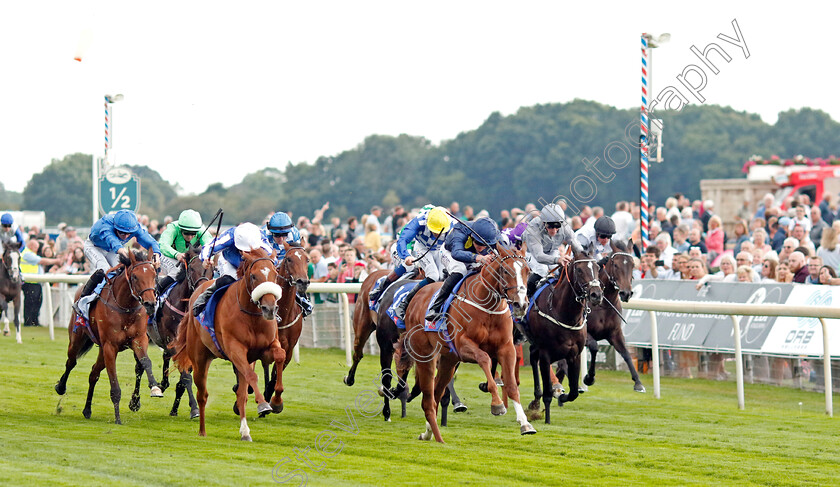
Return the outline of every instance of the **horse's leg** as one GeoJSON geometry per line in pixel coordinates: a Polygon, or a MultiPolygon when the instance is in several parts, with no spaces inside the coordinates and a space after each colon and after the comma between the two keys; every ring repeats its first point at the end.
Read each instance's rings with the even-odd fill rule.
{"type": "Polygon", "coordinates": [[[8,304],[4,296],[0,296],[0,315],[2,315],[4,319],[4,323],[3,336],[10,336],[9,325],[9,317],[8,304]]]}
{"type": "MultiPolygon", "coordinates": [[[[384,350],[380,350],[381,386],[380,384],[379,393],[383,398],[383,408],[382,412],[384,421],[390,421],[391,414],[390,405],[390,398],[394,398],[397,396],[390,396],[392,377],[391,370],[393,351],[389,354],[384,350]]],[[[354,365],[358,363],[354,361],[354,365]]]]}
{"type": "Polygon", "coordinates": [[[95,386],[100,376],[102,370],[105,367],[104,356],[100,348],[97,359],[92,368],[89,377],[89,388],[83,414],[86,419],[90,419],[91,415],[91,407],[95,386]]]}
{"type": "Polygon", "coordinates": [[[67,360],[65,366],[65,372],[63,373],[55,387],[56,392],[60,395],[64,395],[66,392],[66,383],[70,373],[76,365],[79,353],[86,341],[90,340],[83,332],[79,333],[73,333],[73,326],[71,323],[69,334],[69,342],[67,354],[67,360]]]}
{"type": "Polygon", "coordinates": [[[540,352],[538,362],[539,360],[539,367],[543,384],[542,398],[545,409],[545,423],[550,425],[550,408],[553,397],[553,392],[550,379],[551,369],[551,365],[550,358],[547,353],[540,352]]]}
{"type": "MultiPolygon", "coordinates": [[[[494,358],[496,357],[492,358],[491,374],[495,379],[497,372],[498,362],[496,358],[494,358]]],[[[479,391],[487,393],[488,389],[487,382],[483,382],[479,384],[479,391]]]]}
{"type": "Polygon", "coordinates": [[[463,337],[460,341],[460,346],[458,350],[462,360],[472,358],[482,369],[487,379],[488,391],[492,395],[491,406],[491,413],[494,415],[505,415],[506,409],[500,396],[498,391],[498,387],[494,378],[491,374],[491,360],[489,355],[485,352],[474,342],[467,337],[463,337]]]}
{"type": "Polygon", "coordinates": [[[608,341],[622,357],[630,370],[632,380],[634,381],[634,390],[642,393],[646,392],[646,390],[639,378],[637,371],[629,354],[625,343],[623,333],[619,327],[611,336],[608,341]]]}
{"type": "Polygon", "coordinates": [[[591,336],[587,334],[586,345],[590,354],[590,360],[588,366],[588,372],[584,377],[583,382],[586,386],[590,386],[594,384],[595,380],[596,359],[599,349],[597,341],[591,336]]]}
{"type": "MultiPolygon", "coordinates": [[[[193,377],[196,387],[196,398],[199,410],[199,436],[206,437],[205,420],[205,409],[208,397],[207,384],[207,373],[212,359],[202,350],[197,352],[191,350],[190,359],[194,365],[193,368],[193,377]]],[[[197,343],[189,344],[189,337],[187,346],[192,347],[203,347],[203,345],[196,336],[197,343]]],[[[187,325],[193,326],[191,322],[187,325]]]]}
{"type": "Polygon", "coordinates": [[[282,380],[283,368],[286,358],[286,353],[276,338],[270,348],[271,357],[274,362],[274,368],[276,375],[274,386],[274,396],[271,400],[271,403],[266,403],[263,397],[262,402],[258,407],[258,411],[267,407],[274,413],[280,413],[283,409],[283,404],[282,395],[284,388],[282,380]]]}
{"type": "MultiPolygon", "coordinates": [[[[458,413],[467,411],[467,407],[460,399],[454,387],[455,377],[454,374],[452,378],[448,383],[447,387],[451,396],[453,407],[453,412],[458,413]]],[[[460,362],[455,366],[455,372],[457,372],[460,362]]]]}
{"type": "Polygon", "coordinates": [[[542,396],[542,392],[540,378],[540,369],[539,350],[532,344],[529,350],[529,361],[531,366],[534,383],[534,395],[535,399],[529,404],[529,409],[534,410],[539,410],[540,404],[540,399],[542,396]]]}
{"type": "Polygon", "coordinates": [[[364,321],[355,332],[353,359],[353,363],[346,377],[344,377],[343,382],[348,386],[352,386],[355,381],[356,370],[360,362],[364,355],[363,350],[366,343],[369,337],[375,328],[374,324],[370,321],[368,313],[362,313],[362,318],[364,321]]]}
{"type": "Polygon", "coordinates": [[[270,362],[266,361],[262,361],[263,370],[264,374],[264,394],[266,401],[270,401],[273,394],[273,390],[276,379],[276,367],[272,370],[270,362]]]}
{"type": "Polygon", "coordinates": [[[574,401],[579,396],[579,385],[581,366],[581,354],[579,353],[572,358],[567,358],[566,361],[568,369],[569,392],[565,394],[561,394],[557,399],[558,405],[561,405],[566,402],[574,401]]]}
{"type": "Polygon", "coordinates": [[[146,334],[143,334],[133,340],[133,349],[135,356],[141,367],[146,373],[150,389],[150,396],[154,398],[159,398],[163,397],[163,393],[158,383],[153,374],[152,362],[148,356],[147,350],[148,346],[148,338],[146,334]]]}
{"type": "Polygon", "coordinates": [[[443,442],[437,422],[437,416],[436,403],[434,395],[434,385],[435,361],[416,362],[415,370],[422,393],[422,407],[424,411],[426,419],[426,430],[417,438],[426,441],[430,440],[433,435],[437,442],[443,442]]]}
{"type": "Polygon", "coordinates": [[[114,406],[115,424],[121,424],[119,408],[121,397],[121,391],[117,375],[116,362],[117,349],[114,345],[108,342],[103,342],[100,351],[104,357],[104,362],[108,373],[110,385],[110,396],[114,406]]]}
{"type": "Polygon", "coordinates": [[[248,372],[254,373],[249,367],[238,369],[244,371],[238,373],[238,386],[236,394],[236,403],[240,412],[240,435],[242,441],[252,441],[250,434],[250,430],[247,423],[245,412],[245,408],[248,395],[246,385],[250,382],[246,376],[248,372]]]}
{"type": "Polygon", "coordinates": [[[22,344],[21,329],[20,319],[21,297],[21,292],[13,299],[14,309],[14,316],[13,318],[16,331],[16,341],[18,344],[22,344]]]}
{"type": "Polygon", "coordinates": [[[441,406],[441,426],[447,426],[447,409],[451,399],[451,394],[449,386],[454,375],[459,360],[456,358],[450,358],[442,357],[438,366],[438,372],[435,381],[435,403],[441,406]]]}
{"type": "Polygon", "coordinates": [[[173,353],[166,347],[163,352],[162,359],[163,364],[162,367],[162,379],[160,385],[161,391],[164,392],[167,390],[170,385],[169,376],[169,369],[170,359],[173,353]]]}
{"type": "Polygon", "coordinates": [[[506,397],[512,400],[516,414],[517,421],[520,425],[520,433],[523,435],[537,433],[528,420],[520,401],[519,390],[514,378],[516,374],[516,367],[518,363],[517,353],[515,347],[505,347],[497,351],[497,357],[502,369],[502,379],[504,384],[503,388],[506,397]]]}
{"type": "Polygon", "coordinates": [[[447,386],[444,390],[441,400],[438,403],[441,409],[441,416],[440,427],[447,427],[448,411],[448,407],[451,402],[451,394],[447,386]]]}
{"type": "Polygon", "coordinates": [[[135,354],[135,378],[136,378],[134,391],[133,392],[129,404],[129,409],[134,412],[138,411],[141,407],[140,400],[140,387],[141,379],[143,372],[143,367],[139,360],[135,354]]]}
{"type": "Polygon", "coordinates": [[[176,383],[175,396],[172,407],[169,414],[173,417],[177,416],[180,403],[182,396],[186,389],[186,385],[184,382],[184,374],[187,372],[181,372],[181,379],[176,383]]]}
{"type": "Polygon", "coordinates": [[[194,419],[199,417],[199,413],[197,403],[192,389],[193,383],[192,375],[189,372],[185,371],[181,373],[181,378],[179,382],[185,388],[188,395],[188,400],[191,411],[190,414],[190,419],[194,419]]]}

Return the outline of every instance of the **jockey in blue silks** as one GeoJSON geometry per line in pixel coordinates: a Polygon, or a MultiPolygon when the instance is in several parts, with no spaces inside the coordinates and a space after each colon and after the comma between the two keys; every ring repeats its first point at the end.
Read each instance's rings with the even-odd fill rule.
{"type": "Polygon", "coordinates": [[[4,213],[0,218],[0,254],[3,254],[3,241],[7,241],[11,244],[18,244],[21,252],[25,249],[25,239],[18,225],[14,221],[13,216],[9,213],[4,213]]]}
{"type": "MultiPolygon", "coordinates": [[[[290,217],[284,212],[275,212],[266,225],[261,228],[263,240],[277,252],[275,262],[276,266],[280,265],[285,257],[286,253],[285,243],[296,246],[301,246],[301,236],[299,231],[293,224],[290,217]]],[[[303,312],[303,317],[309,316],[313,312],[313,307],[306,294],[297,292],[296,299],[303,312]]]]}
{"type": "Polygon", "coordinates": [[[237,280],[237,270],[242,261],[242,253],[257,249],[264,249],[270,256],[273,250],[263,239],[262,233],[258,227],[252,223],[246,222],[223,232],[204,246],[199,256],[206,268],[212,265],[212,257],[220,253],[216,269],[220,275],[196,300],[193,306],[194,315],[197,316],[202,312],[207,301],[216,290],[231,284],[237,280]]]}
{"type": "Polygon", "coordinates": [[[152,237],[144,226],[139,223],[136,215],[133,211],[121,210],[113,214],[105,215],[92,226],[88,238],[84,243],[84,254],[94,271],[82,291],[80,298],[90,295],[105,277],[106,271],[119,263],[119,256],[128,257],[129,250],[123,246],[133,237],[141,246],[152,252],[152,260],[158,268],[161,252],[158,242],[152,237]]]}
{"type": "Polygon", "coordinates": [[[458,222],[447,237],[443,250],[442,261],[449,273],[438,293],[437,297],[425,318],[428,322],[436,322],[442,318],[441,308],[457,283],[461,281],[468,271],[476,268],[481,264],[488,263],[495,257],[490,248],[495,249],[501,237],[497,224],[489,218],[480,218],[470,222],[458,222]]]}

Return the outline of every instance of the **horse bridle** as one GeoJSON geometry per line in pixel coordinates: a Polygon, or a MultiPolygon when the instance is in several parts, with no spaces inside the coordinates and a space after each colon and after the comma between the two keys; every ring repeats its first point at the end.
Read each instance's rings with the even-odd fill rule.
{"type": "MultiPolygon", "coordinates": [[[[271,258],[267,257],[259,257],[251,262],[248,266],[243,274],[243,278],[250,274],[252,267],[258,262],[264,260],[271,262],[272,269],[274,266],[274,262],[271,258]]],[[[255,312],[248,310],[244,308],[239,300],[239,296],[237,292],[237,300],[240,310],[245,313],[254,316],[262,316],[262,312],[255,312]]],[[[246,290],[250,298],[254,290],[249,286],[249,280],[246,280],[245,284],[246,290]]],[[[254,303],[250,299],[249,301],[256,305],[258,303],[254,303]]],[[[276,273],[276,267],[275,270],[276,273]]]]}
{"type": "Polygon", "coordinates": [[[278,277],[284,281],[288,287],[295,287],[291,269],[287,263],[289,254],[291,250],[302,250],[304,247],[294,246],[290,246],[289,250],[284,257],[280,265],[276,267],[278,277]],[[285,269],[288,276],[283,276],[280,271],[281,269],[285,269]]]}
{"type": "Polygon", "coordinates": [[[200,255],[195,255],[189,259],[185,266],[186,278],[189,288],[190,292],[194,291],[202,282],[210,280],[210,277],[203,275],[194,282],[192,280],[192,276],[190,270],[190,266],[195,259],[200,259],[200,255]]]}
{"type": "Polygon", "coordinates": [[[111,306],[108,302],[103,300],[109,307],[126,314],[139,310],[142,305],[142,300],[140,296],[147,291],[151,290],[155,293],[155,286],[143,289],[138,293],[135,292],[132,284],[130,275],[132,274],[133,270],[140,266],[147,265],[152,266],[152,271],[156,274],[153,262],[146,260],[148,261],[136,262],[124,267],[124,273],[129,289],[131,297],[140,304],[133,308],[126,308],[119,304],[117,297],[114,293],[113,281],[119,276],[115,276],[113,280],[109,279],[108,280],[111,284],[110,289],[110,293],[114,300],[114,306],[111,306]]]}
{"type": "MultiPolygon", "coordinates": [[[[502,257],[499,260],[499,270],[505,272],[510,272],[504,268],[504,261],[511,259],[522,260],[523,265],[527,267],[527,263],[525,261],[521,256],[515,254],[502,257]]],[[[494,294],[501,299],[508,300],[507,293],[511,290],[517,289],[517,286],[511,286],[507,287],[503,287],[501,293],[495,289],[493,289],[494,294]]]]}
{"type": "MultiPolygon", "coordinates": [[[[615,256],[619,255],[624,256],[629,258],[631,263],[634,256],[626,252],[613,252],[607,259],[607,263],[611,265],[611,269],[618,265],[614,260],[615,256]]],[[[620,287],[616,281],[612,273],[607,269],[608,282],[616,291],[620,291],[620,287]]]]}

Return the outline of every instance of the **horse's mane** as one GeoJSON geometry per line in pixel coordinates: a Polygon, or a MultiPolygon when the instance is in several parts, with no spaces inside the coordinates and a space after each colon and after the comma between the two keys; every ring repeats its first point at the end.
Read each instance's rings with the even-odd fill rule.
{"type": "MultiPolygon", "coordinates": [[[[147,252],[140,250],[130,250],[130,252],[133,252],[136,261],[140,262],[144,262],[148,259],[147,252]]],[[[127,267],[131,265],[130,258],[123,255],[119,254],[119,262],[123,265],[127,267]]]]}
{"type": "MultiPolygon", "coordinates": [[[[616,252],[629,252],[627,245],[624,241],[614,239],[609,242],[616,252]]],[[[610,255],[604,257],[598,261],[598,265],[602,267],[609,261],[610,255]]]]}
{"type": "Polygon", "coordinates": [[[243,258],[241,263],[237,270],[237,278],[241,279],[244,275],[245,270],[249,267],[252,262],[258,259],[268,257],[269,255],[263,248],[259,248],[257,249],[252,249],[251,251],[243,252],[243,258]]]}

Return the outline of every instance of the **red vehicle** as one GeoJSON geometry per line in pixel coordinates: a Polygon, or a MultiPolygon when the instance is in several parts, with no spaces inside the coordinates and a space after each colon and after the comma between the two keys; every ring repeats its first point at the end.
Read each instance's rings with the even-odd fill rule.
{"type": "Polygon", "coordinates": [[[791,166],[771,178],[779,187],[775,193],[776,202],[783,209],[787,209],[788,198],[801,194],[807,194],[813,204],[819,203],[827,192],[833,195],[840,193],[840,166],[807,167],[797,166],[791,166]]]}

